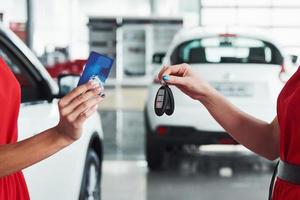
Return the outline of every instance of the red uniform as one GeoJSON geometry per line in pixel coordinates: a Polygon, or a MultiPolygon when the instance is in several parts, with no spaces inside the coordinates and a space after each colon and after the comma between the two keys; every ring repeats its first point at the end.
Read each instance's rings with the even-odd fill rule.
{"type": "MultiPolygon", "coordinates": [[[[16,79],[13,74],[3,60],[0,57],[0,113],[1,117],[0,128],[0,145],[3,145],[17,142],[18,131],[17,127],[17,123],[19,111],[20,103],[20,87],[16,79]]],[[[16,173],[0,178],[0,200],[26,200],[30,199],[25,181],[22,172],[16,172],[16,173]]],[[[13,157],[9,159],[14,159],[13,157]]]]}
{"type": "MultiPolygon", "coordinates": [[[[288,81],[278,97],[277,108],[277,113],[280,130],[280,159],[288,163],[296,165],[300,165],[300,67],[289,81],[288,81]]],[[[300,185],[295,185],[280,179],[281,178],[277,178],[274,189],[273,194],[273,200],[295,200],[300,199],[300,185]]]]}

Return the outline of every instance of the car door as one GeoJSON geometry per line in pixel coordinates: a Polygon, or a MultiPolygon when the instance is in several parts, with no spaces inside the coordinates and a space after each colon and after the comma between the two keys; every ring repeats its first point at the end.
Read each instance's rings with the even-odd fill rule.
{"type": "MultiPolygon", "coordinates": [[[[0,36],[0,55],[5,61],[19,82],[22,91],[21,102],[18,124],[19,134],[19,141],[34,135],[57,124],[59,119],[57,103],[58,99],[48,98],[52,95],[46,79],[42,76],[32,64],[24,61],[28,61],[25,55],[7,38],[0,36]]],[[[75,156],[79,156],[81,158],[78,153],[75,155],[73,150],[69,148],[62,151],[61,153],[51,157],[44,161],[34,165],[24,170],[24,172],[31,199],[75,199],[74,196],[78,195],[78,182],[69,177],[76,177],[79,181],[82,174],[74,175],[74,173],[80,171],[75,168],[82,168],[81,164],[75,164],[72,171],[68,170],[74,165],[75,156]],[[76,184],[76,185],[67,189],[63,186],[67,184],[72,185],[76,184]]],[[[83,160],[77,158],[78,162],[83,160]]]]}
{"type": "Polygon", "coordinates": [[[5,61],[12,71],[17,79],[20,85],[21,89],[21,105],[19,119],[19,140],[27,138],[55,124],[58,120],[57,111],[56,100],[52,101],[48,101],[47,89],[44,83],[43,77],[37,75],[26,63],[22,62],[22,59],[8,46],[3,43],[0,43],[0,55],[5,61]]]}

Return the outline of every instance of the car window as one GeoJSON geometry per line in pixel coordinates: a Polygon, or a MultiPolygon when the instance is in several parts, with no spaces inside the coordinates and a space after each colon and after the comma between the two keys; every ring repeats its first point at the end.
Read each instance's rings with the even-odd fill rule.
{"type": "Polygon", "coordinates": [[[277,48],[273,45],[269,43],[265,42],[261,40],[243,37],[231,36],[217,36],[213,37],[210,37],[192,40],[183,43],[176,48],[171,57],[172,64],[185,63],[212,63],[216,64],[227,63],[255,63],[272,64],[276,64],[281,65],[283,61],[282,56],[277,48]]]}
{"type": "Polygon", "coordinates": [[[16,56],[5,47],[0,44],[0,55],[4,60],[10,68],[13,73],[18,81],[21,87],[22,93],[22,102],[26,102],[30,101],[39,100],[40,94],[37,83],[28,72],[25,68],[23,64],[18,60],[16,56]]]}

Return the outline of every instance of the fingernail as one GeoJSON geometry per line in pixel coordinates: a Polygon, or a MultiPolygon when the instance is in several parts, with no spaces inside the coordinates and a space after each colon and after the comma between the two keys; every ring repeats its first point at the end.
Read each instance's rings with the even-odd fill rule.
{"type": "Polygon", "coordinates": [[[89,81],[88,84],[89,86],[93,86],[93,82],[91,81],[89,81]]]}
{"type": "Polygon", "coordinates": [[[100,87],[97,87],[93,90],[95,94],[99,94],[101,91],[100,87]]]}
{"type": "Polygon", "coordinates": [[[163,75],[163,80],[165,81],[169,81],[170,80],[170,76],[168,75],[163,75]]]}

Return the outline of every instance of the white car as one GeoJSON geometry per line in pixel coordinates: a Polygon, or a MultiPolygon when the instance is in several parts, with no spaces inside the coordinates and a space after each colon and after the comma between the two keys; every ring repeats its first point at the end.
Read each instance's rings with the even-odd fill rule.
{"type": "MultiPolygon", "coordinates": [[[[100,199],[101,193],[100,187],[101,181],[101,166],[103,153],[102,148],[102,139],[103,135],[100,118],[99,114],[94,114],[87,122],[84,127],[82,138],[78,141],[49,158],[35,165],[24,170],[24,172],[30,194],[32,200],[71,200],[78,199],[82,200],[87,199],[100,199]]],[[[7,63],[14,73],[21,86],[22,92],[22,101],[19,119],[19,140],[30,137],[56,124],[59,118],[57,104],[57,97],[64,95],[59,92],[59,87],[51,78],[43,66],[27,47],[10,31],[0,25],[0,55],[7,63]]],[[[72,80],[78,79],[78,77],[66,76],[60,78],[61,87],[65,89],[67,85],[72,88],[73,84],[63,85],[72,80]]]]}
{"type": "MultiPolygon", "coordinates": [[[[187,30],[183,30],[176,35],[164,59],[164,65],[173,65],[183,63],[188,63],[194,72],[200,75],[209,82],[231,102],[242,110],[258,118],[269,122],[272,121],[276,114],[276,100],[279,93],[284,84],[282,79],[285,79],[285,54],[277,44],[271,39],[254,31],[247,31],[240,28],[227,28],[223,31],[207,30],[203,28],[198,28],[187,30]]],[[[176,88],[171,86],[174,95],[175,103],[175,110],[172,116],[164,115],[160,117],[156,116],[154,109],[154,102],[160,83],[153,77],[154,81],[149,87],[149,93],[145,109],[145,117],[146,137],[145,151],[149,169],[152,170],[160,169],[165,157],[164,151],[180,147],[186,144],[204,145],[205,144],[237,144],[212,117],[203,105],[198,102],[191,99],[176,88]]]]}

